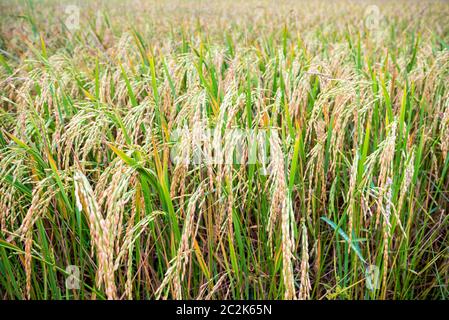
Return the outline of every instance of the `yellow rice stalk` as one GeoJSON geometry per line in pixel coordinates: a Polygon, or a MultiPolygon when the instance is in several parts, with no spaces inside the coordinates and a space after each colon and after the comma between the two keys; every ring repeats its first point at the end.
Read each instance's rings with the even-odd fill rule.
{"type": "Polygon", "coordinates": [[[387,179],[391,174],[395,149],[396,132],[397,126],[397,121],[393,121],[389,127],[388,134],[386,138],[382,143],[381,148],[382,150],[380,156],[380,171],[378,180],[378,184],[380,189],[379,198],[379,202],[376,219],[376,227],[379,223],[380,219],[380,213],[382,209],[381,203],[383,199],[386,188],[387,179]]]}
{"type": "Polygon", "coordinates": [[[309,275],[309,264],[308,241],[307,230],[304,217],[301,221],[302,230],[301,251],[300,281],[300,286],[298,298],[300,300],[305,300],[310,299],[310,293],[311,287],[309,275]]]}
{"type": "MultiPolygon", "coordinates": [[[[164,290],[167,286],[171,285],[173,289],[173,294],[174,298],[179,300],[182,299],[182,290],[181,283],[184,277],[186,271],[186,267],[189,261],[193,240],[196,236],[198,225],[196,226],[201,214],[195,215],[197,203],[199,199],[203,194],[203,186],[201,185],[190,198],[188,204],[187,213],[179,247],[178,248],[177,254],[172,260],[169,267],[166,272],[164,279],[155,294],[157,300],[160,298],[164,290]]],[[[168,298],[165,294],[164,299],[168,298]]]]}
{"type": "Polygon", "coordinates": [[[282,246],[283,268],[282,273],[285,288],[284,299],[296,299],[294,284],[292,258],[293,260],[294,241],[294,237],[291,225],[291,217],[293,216],[291,200],[288,195],[284,165],[284,158],[279,137],[276,131],[272,131],[270,136],[271,160],[269,168],[270,172],[270,180],[273,184],[272,189],[272,199],[270,209],[270,214],[267,227],[269,245],[271,246],[274,225],[278,216],[281,215],[282,246]]]}
{"type": "Polygon", "coordinates": [[[110,240],[111,222],[103,218],[101,213],[93,191],[86,177],[81,171],[77,170],[74,175],[75,195],[78,209],[86,214],[88,219],[92,240],[96,249],[98,262],[97,279],[97,285],[101,286],[104,282],[106,294],[109,299],[117,299],[116,285],[114,279],[113,256],[114,249],[110,240]]]}

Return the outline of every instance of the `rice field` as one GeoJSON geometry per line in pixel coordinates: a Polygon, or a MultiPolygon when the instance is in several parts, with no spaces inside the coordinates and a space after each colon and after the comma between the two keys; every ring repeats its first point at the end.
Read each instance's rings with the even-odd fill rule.
{"type": "Polygon", "coordinates": [[[159,1],[3,0],[0,9],[0,299],[368,299],[449,299],[449,1],[288,1],[159,1]]]}

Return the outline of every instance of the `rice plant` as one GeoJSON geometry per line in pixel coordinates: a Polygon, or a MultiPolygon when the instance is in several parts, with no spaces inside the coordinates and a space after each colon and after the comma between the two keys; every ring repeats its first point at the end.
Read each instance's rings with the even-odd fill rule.
{"type": "Polygon", "coordinates": [[[290,1],[159,1],[8,0],[0,2],[0,299],[445,299],[449,297],[449,19],[448,1],[290,1]]]}

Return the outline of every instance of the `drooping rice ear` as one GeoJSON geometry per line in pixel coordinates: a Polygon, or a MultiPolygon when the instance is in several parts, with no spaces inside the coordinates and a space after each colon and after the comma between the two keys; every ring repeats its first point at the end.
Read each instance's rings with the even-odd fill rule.
{"type": "MultiPolygon", "coordinates": [[[[196,224],[197,226],[201,212],[196,215],[195,213],[198,207],[202,207],[198,203],[198,201],[204,192],[203,185],[201,184],[189,200],[187,207],[187,212],[182,232],[180,243],[177,251],[177,255],[171,260],[162,282],[156,291],[155,294],[156,299],[160,299],[167,286],[171,286],[173,290],[173,298],[179,300],[183,298],[182,291],[182,287],[181,283],[185,275],[186,267],[189,262],[193,244],[193,240],[196,236],[197,230],[196,224]]],[[[168,292],[162,298],[167,299],[168,292]]]]}

